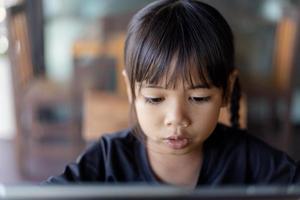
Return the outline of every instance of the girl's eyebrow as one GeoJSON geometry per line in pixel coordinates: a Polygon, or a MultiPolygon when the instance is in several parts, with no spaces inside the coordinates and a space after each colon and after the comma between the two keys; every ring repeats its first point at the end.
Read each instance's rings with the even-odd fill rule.
{"type": "Polygon", "coordinates": [[[196,85],[194,85],[187,88],[189,89],[210,89],[210,86],[205,84],[198,84],[196,85]]]}
{"type": "Polygon", "coordinates": [[[167,89],[165,87],[157,85],[149,84],[148,85],[144,85],[145,88],[154,88],[163,89],[167,89]]]}
{"type": "MultiPolygon", "coordinates": [[[[199,89],[210,89],[210,86],[209,85],[201,84],[196,84],[198,85],[194,85],[187,88],[188,90],[199,89]]],[[[148,88],[154,88],[161,89],[165,89],[167,88],[159,85],[150,84],[148,84],[143,87],[148,88]]]]}

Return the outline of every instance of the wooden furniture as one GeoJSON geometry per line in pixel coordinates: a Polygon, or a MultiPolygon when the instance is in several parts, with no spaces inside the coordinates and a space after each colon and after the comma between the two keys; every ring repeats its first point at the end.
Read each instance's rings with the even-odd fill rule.
{"type": "Polygon", "coordinates": [[[83,126],[83,136],[86,141],[90,141],[95,140],[105,133],[109,133],[117,131],[123,129],[127,128],[129,124],[129,104],[127,98],[111,93],[104,92],[93,90],[87,90],[84,95],[84,103],[83,126]]]}
{"type": "Polygon", "coordinates": [[[65,162],[76,150],[77,146],[81,143],[80,133],[73,118],[70,106],[70,96],[66,90],[59,85],[47,79],[39,74],[35,73],[32,57],[32,52],[27,15],[25,7],[25,1],[21,1],[21,3],[8,8],[7,22],[10,43],[9,54],[11,65],[16,122],[17,132],[16,136],[17,160],[19,169],[23,178],[31,180],[36,179],[41,180],[54,173],[50,170],[57,168],[57,161],[65,162]],[[53,152],[52,149],[65,147],[65,151],[54,155],[46,152],[53,152]],[[43,163],[49,167],[42,167],[40,163],[43,163]]]}
{"type": "Polygon", "coordinates": [[[255,104],[261,100],[265,100],[266,102],[265,106],[268,111],[268,118],[264,124],[268,130],[273,133],[275,128],[278,129],[275,125],[280,121],[281,127],[280,133],[281,149],[288,150],[292,135],[291,134],[292,123],[291,120],[291,108],[295,77],[294,77],[296,65],[300,65],[297,62],[296,54],[299,50],[299,11],[297,10],[287,10],[277,24],[276,33],[274,44],[273,59],[272,70],[269,78],[260,79],[259,74],[251,80],[247,80],[246,91],[250,107],[252,102],[255,104]],[[282,104],[282,110],[277,109],[282,104]]]}
{"type": "Polygon", "coordinates": [[[18,131],[20,128],[20,120],[21,104],[20,102],[24,94],[30,85],[34,75],[33,73],[33,69],[31,57],[31,52],[29,38],[28,33],[28,29],[26,15],[24,11],[24,4],[19,5],[15,6],[8,9],[8,28],[10,39],[10,43],[9,54],[12,67],[11,70],[12,71],[13,89],[14,95],[17,126],[18,131]]]}
{"type": "Polygon", "coordinates": [[[286,13],[280,21],[277,28],[275,48],[274,55],[274,66],[275,70],[273,75],[275,88],[277,90],[277,94],[274,95],[277,97],[277,102],[280,101],[280,96],[285,106],[285,111],[283,112],[282,119],[283,126],[282,129],[282,146],[284,150],[288,150],[290,144],[292,139],[292,123],[291,119],[292,103],[293,92],[294,92],[295,71],[297,63],[297,53],[300,50],[299,45],[299,25],[300,21],[299,10],[291,10],[286,13]]]}

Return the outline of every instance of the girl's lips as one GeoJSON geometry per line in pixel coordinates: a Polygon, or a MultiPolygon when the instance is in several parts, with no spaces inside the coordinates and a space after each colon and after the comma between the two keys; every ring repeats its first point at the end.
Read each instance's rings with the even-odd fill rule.
{"type": "Polygon", "coordinates": [[[186,137],[180,136],[172,136],[168,137],[163,140],[165,144],[168,144],[166,145],[173,149],[182,149],[188,146],[190,142],[190,139],[186,137]]]}

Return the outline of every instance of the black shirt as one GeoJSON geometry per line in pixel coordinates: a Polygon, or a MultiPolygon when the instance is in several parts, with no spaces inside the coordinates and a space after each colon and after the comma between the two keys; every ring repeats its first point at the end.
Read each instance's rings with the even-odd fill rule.
{"type": "MultiPolygon", "coordinates": [[[[197,185],[212,185],[210,186],[223,185],[260,184],[286,184],[295,183],[300,180],[298,165],[286,154],[271,147],[264,142],[252,136],[245,131],[233,129],[224,125],[218,124],[213,132],[205,142],[203,147],[204,155],[202,168],[199,176],[197,185]]],[[[150,166],[144,144],[140,141],[132,134],[132,129],[122,131],[104,136],[91,146],[78,158],[77,162],[68,165],[62,175],[55,177],[50,177],[46,183],[60,183],[91,182],[124,183],[124,182],[137,183],[161,184],[156,178],[150,166]]]]}

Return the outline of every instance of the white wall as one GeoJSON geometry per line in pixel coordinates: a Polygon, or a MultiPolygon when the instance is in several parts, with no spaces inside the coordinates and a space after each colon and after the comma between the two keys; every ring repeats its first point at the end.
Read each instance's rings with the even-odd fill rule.
{"type": "Polygon", "coordinates": [[[15,124],[14,115],[13,102],[12,85],[10,68],[8,60],[6,57],[0,57],[0,139],[12,139],[15,133],[15,124]]]}

